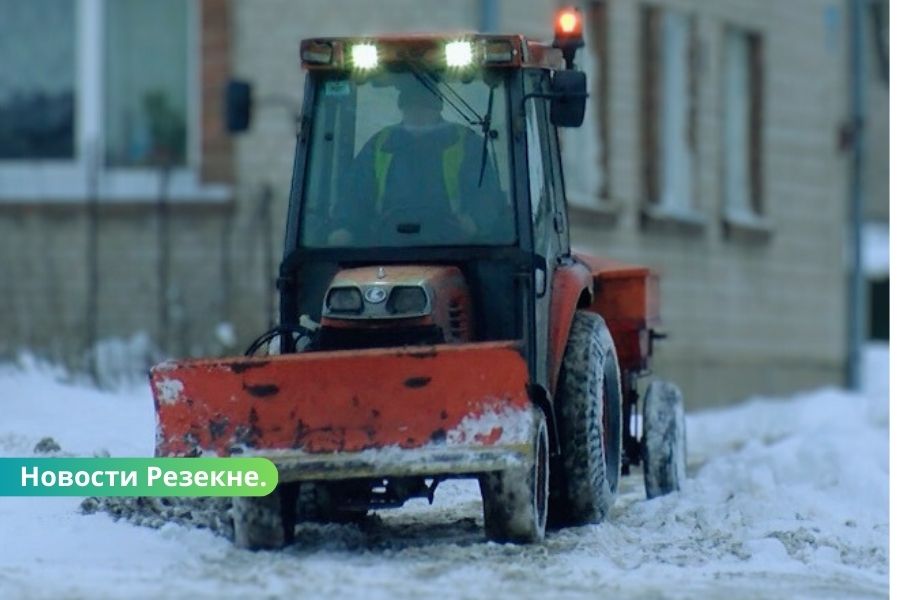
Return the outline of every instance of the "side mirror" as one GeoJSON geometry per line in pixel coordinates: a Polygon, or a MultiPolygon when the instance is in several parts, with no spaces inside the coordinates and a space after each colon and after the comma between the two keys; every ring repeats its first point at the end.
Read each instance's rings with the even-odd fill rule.
{"type": "Polygon", "coordinates": [[[553,124],[559,127],[579,127],[583,123],[586,106],[586,100],[588,96],[586,74],[580,71],[568,70],[555,71],[551,84],[552,96],[550,110],[550,119],[553,124]]]}
{"type": "Polygon", "coordinates": [[[224,97],[224,118],[226,131],[233,134],[245,131],[249,128],[253,104],[252,95],[252,88],[250,84],[244,81],[232,80],[226,85],[224,97]]]}

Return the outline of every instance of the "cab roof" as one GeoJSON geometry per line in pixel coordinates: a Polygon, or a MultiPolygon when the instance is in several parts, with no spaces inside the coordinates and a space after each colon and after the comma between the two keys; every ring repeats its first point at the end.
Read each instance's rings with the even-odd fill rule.
{"type": "Polygon", "coordinates": [[[384,63],[399,62],[414,58],[427,63],[441,64],[447,44],[457,42],[470,43],[474,62],[486,67],[564,69],[562,51],[548,43],[528,38],[520,34],[487,34],[463,32],[459,33],[440,33],[393,34],[376,36],[326,37],[303,39],[299,47],[302,66],[311,70],[352,70],[354,66],[351,58],[353,46],[370,45],[375,47],[380,61],[384,63]]]}

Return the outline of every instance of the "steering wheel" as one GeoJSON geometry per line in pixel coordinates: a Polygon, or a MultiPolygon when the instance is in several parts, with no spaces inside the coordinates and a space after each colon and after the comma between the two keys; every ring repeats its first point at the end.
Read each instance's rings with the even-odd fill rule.
{"type": "Polygon", "coordinates": [[[381,237],[385,235],[424,235],[431,241],[459,241],[470,237],[464,229],[458,218],[448,210],[436,206],[418,205],[402,205],[390,209],[377,218],[372,230],[376,236],[381,237]]]}

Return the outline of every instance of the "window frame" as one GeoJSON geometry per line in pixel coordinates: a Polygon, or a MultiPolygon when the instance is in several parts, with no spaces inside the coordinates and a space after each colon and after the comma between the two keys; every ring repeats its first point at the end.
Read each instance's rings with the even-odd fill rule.
{"type": "Polygon", "coordinates": [[[697,14],[681,8],[646,4],[640,7],[640,33],[639,37],[641,74],[641,165],[643,203],[642,216],[644,223],[670,222],[693,229],[703,228],[707,219],[700,209],[700,166],[698,113],[699,93],[699,39],[697,14]],[[664,42],[664,20],[667,13],[674,13],[683,16],[687,24],[685,51],[685,91],[686,146],[690,154],[690,194],[679,202],[663,202],[664,167],[662,152],[663,118],[659,109],[665,95],[662,87],[665,67],[661,59],[664,42]]]}
{"type": "Polygon", "coordinates": [[[747,216],[762,217],[765,213],[765,206],[763,194],[762,150],[763,100],[762,62],[763,58],[762,36],[757,32],[740,27],[728,25],[724,29],[722,49],[722,142],[724,147],[722,152],[723,206],[726,214],[743,213],[747,216]],[[747,183],[745,206],[738,206],[736,200],[729,196],[728,173],[728,155],[735,151],[728,137],[728,126],[729,118],[732,114],[730,105],[731,93],[729,89],[731,61],[729,54],[730,41],[735,36],[746,48],[746,61],[743,66],[746,77],[746,121],[745,125],[746,139],[742,140],[746,145],[745,152],[747,183]]]}
{"type": "MultiPolygon", "coordinates": [[[[296,238],[294,244],[306,252],[339,249],[346,251],[372,248],[374,246],[317,244],[306,240],[311,213],[310,204],[315,179],[322,177],[323,169],[313,168],[318,156],[311,145],[321,127],[330,125],[320,121],[320,116],[327,113],[321,104],[322,93],[328,81],[352,80],[353,75],[345,72],[324,70],[319,72],[311,71],[306,80],[302,118],[307,128],[299,135],[292,182],[291,202],[297,204],[297,213],[288,217],[297,221],[296,238]],[[302,170],[299,161],[302,150],[302,170]]],[[[501,110],[504,118],[493,123],[506,130],[506,134],[498,137],[506,139],[505,168],[500,168],[503,161],[497,160],[495,166],[501,191],[505,192],[509,204],[514,239],[504,243],[481,240],[476,245],[494,248],[512,247],[520,244],[522,235],[515,195],[516,191],[515,140],[516,136],[513,113],[514,87],[519,84],[508,70],[497,69],[497,74],[503,77],[503,81],[497,84],[503,97],[494,99],[494,113],[501,110]]],[[[353,120],[354,140],[350,147],[350,164],[358,158],[362,150],[385,126],[381,125],[362,135],[358,132],[360,121],[357,115],[353,120]]],[[[416,249],[423,250],[440,247],[434,243],[417,245],[381,246],[390,249],[416,249]]],[[[346,114],[359,115],[357,108],[359,86],[353,86],[353,106],[346,114]]],[[[444,245],[455,248],[476,244],[459,242],[444,245]]],[[[330,160],[325,171],[332,172],[334,161],[330,160]]],[[[456,116],[447,122],[463,125],[456,116]]],[[[330,117],[336,122],[339,115],[336,109],[330,117]]],[[[444,107],[445,111],[452,115],[451,107],[444,107]]],[[[489,148],[489,160],[493,161],[492,152],[489,148]]],[[[332,218],[333,204],[328,211],[332,218]]],[[[389,106],[397,106],[394,99],[389,106]]],[[[328,175],[328,179],[334,179],[335,175],[328,175]]],[[[399,122],[400,111],[395,116],[399,122]]],[[[333,191],[332,196],[337,197],[338,193],[333,191]]],[[[336,180],[327,184],[331,187],[336,180]]],[[[402,71],[411,75],[412,71],[402,71]]]]}
{"type": "MultiPolygon", "coordinates": [[[[74,156],[70,159],[28,159],[0,160],[0,203],[82,202],[90,198],[119,202],[155,202],[163,194],[161,168],[128,166],[112,167],[105,165],[105,141],[103,128],[104,96],[104,11],[106,3],[116,0],[73,0],[75,4],[75,51],[74,55],[75,131],[74,156]]],[[[198,0],[188,0],[186,4],[188,29],[187,90],[186,164],[169,170],[165,194],[170,198],[210,201],[224,201],[230,197],[229,186],[201,183],[202,106],[201,57],[201,8],[198,0]]]]}
{"type": "Polygon", "coordinates": [[[721,217],[726,236],[765,240],[772,232],[765,189],[765,131],[766,109],[765,36],[760,30],[726,22],[721,30],[720,46],[721,108],[719,116],[721,145],[719,175],[720,181],[721,217]],[[729,37],[740,35],[747,47],[746,65],[747,87],[746,161],[747,183],[746,198],[743,206],[739,206],[730,196],[728,176],[728,163],[730,155],[734,150],[728,138],[729,98],[729,37]]]}
{"type": "MultiPolygon", "coordinates": [[[[540,239],[544,236],[537,233],[548,227],[552,212],[552,176],[548,171],[551,166],[546,164],[546,135],[542,130],[541,122],[546,118],[544,103],[536,99],[532,99],[525,104],[525,137],[527,168],[529,184],[529,203],[532,226],[536,239],[540,239]]],[[[539,93],[543,91],[540,83],[529,82],[530,86],[539,93]]]]}

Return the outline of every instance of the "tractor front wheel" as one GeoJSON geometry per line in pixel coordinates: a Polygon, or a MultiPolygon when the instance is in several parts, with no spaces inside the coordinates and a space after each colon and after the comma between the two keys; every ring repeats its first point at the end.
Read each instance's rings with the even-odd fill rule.
{"type": "Polygon", "coordinates": [[[557,398],[558,428],[561,452],[558,469],[554,469],[554,483],[551,501],[551,520],[555,526],[578,526],[601,521],[606,517],[614,501],[617,490],[622,458],[622,400],[619,368],[613,340],[602,316],[586,311],[577,311],[573,320],[561,370],[557,398]]]}
{"type": "Polygon", "coordinates": [[[646,494],[649,499],[680,490],[686,477],[686,433],[683,400],[681,392],[678,387],[667,381],[652,381],[649,386],[644,398],[642,427],[643,431],[641,444],[646,494]]]}
{"type": "Polygon", "coordinates": [[[549,483],[549,444],[545,416],[538,412],[533,448],[533,459],[529,466],[482,474],[479,480],[482,495],[486,535],[492,542],[535,543],[544,540],[547,518],[549,483]]]}

